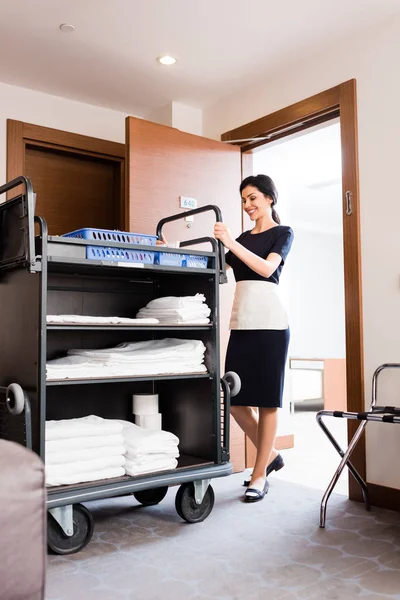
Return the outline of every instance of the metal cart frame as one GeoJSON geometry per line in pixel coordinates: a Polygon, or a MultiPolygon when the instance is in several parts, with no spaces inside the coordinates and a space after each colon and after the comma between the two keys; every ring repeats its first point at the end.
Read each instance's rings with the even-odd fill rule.
{"type": "MultiPolygon", "coordinates": [[[[191,409],[204,430],[205,443],[191,421],[199,447],[197,459],[181,465],[175,470],[137,477],[126,476],[113,480],[49,488],[47,496],[49,548],[58,553],[66,554],[80,550],[88,543],[93,531],[93,522],[89,511],[78,503],[111,497],[133,494],[144,505],[157,504],[165,495],[169,486],[181,485],[175,500],[178,514],[189,522],[201,521],[211,512],[214,500],[210,479],[230,475],[233,469],[229,461],[229,419],[230,397],[241,383],[233,373],[221,378],[219,362],[219,284],[227,282],[223,246],[212,238],[205,237],[181,243],[181,248],[207,242],[211,245],[211,252],[189,250],[192,255],[207,255],[209,264],[207,269],[170,267],[155,265],[124,263],[86,259],[86,244],[105,246],[102,242],[48,236],[45,219],[34,216],[34,194],[30,180],[21,176],[0,188],[0,196],[23,185],[23,194],[0,205],[0,297],[2,301],[2,319],[0,351],[0,437],[6,437],[27,445],[45,461],[45,422],[60,410],[60,419],[70,415],[65,388],[84,398],[82,388],[89,389],[91,384],[101,391],[117,385],[121,398],[121,412],[127,416],[126,400],[135,385],[161,387],[171,402],[181,403],[187,419],[191,409]],[[76,340],[81,335],[83,341],[105,339],[111,332],[115,340],[126,341],[128,336],[146,335],[156,337],[166,332],[174,332],[184,336],[201,336],[207,348],[206,357],[208,372],[204,374],[81,380],[46,381],[46,362],[49,352],[67,348],[65,338],[76,340]],[[212,312],[212,323],[208,326],[53,326],[45,323],[51,298],[62,307],[70,295],[79,293],[85,298],[90,297],[92,282],[101,277],[110,288],[110,296],[125,306],[137,287],[147,297],[156,297],[155,287],[164,295],[190,295],[196,287],[207,292],[207,300],[212,312]],[[171,294],[174,283],[188,294],[171,294]],[[196,396],[197,403],[184,404],[183,397],[196,396]],[[204,404],[207,414],[203,415],[197,404],[204,404]],[[59,283],[59,278],[64,278],[69,284],[59,283]],[[35,224],[40,233],[35,236],[35,224]],[[7,350],[3,343],[8,338],[7,350]]],[[[198,213],[213,210],[218,220],[223,220],[218,207],[208,206],[165,218],[156,227],[160,240],[164,224],[198,213]]],[[[132,248],[131,244],[109,241],[107,247],[132,248]]],[[[167,247],[166,252],[184,254],[185,250],[167,247]]],[[[149,249],[148,246],[134,245],[135,249],[149,249]]],[[[103,400],[102,409],[112,410],[103,400]]]]}
{"type": "Polygon", "coordinates": [[[372,386],[371,403],[368,411],[362,412],[330,411],[322,410],[317,413],[316,418],[319,425],[340,456],[341,460],[322,498],[320,509],[320,527],[325,528],[326,520],[327,505],[329,498],[335,487],[343,470],[346,466],[353,477],[360,485],[366,510],[369,511],[371,507],[367,483],[358,472],[350,460],[351,455],[362,436],[368,422],[372,421],[382,423],[400,424],[400,407],[390,406],[378,406],[377,404],[379,375],[384,371],[390,369],[400,369],[400,364],[396,363],[388,363],[380,365],[375,371],[372,380],[372,386]],[[324,417],[344,418],[350,420],[356,420],[361,421],[345,452],[341,447],[323,420],[324,417]]]}

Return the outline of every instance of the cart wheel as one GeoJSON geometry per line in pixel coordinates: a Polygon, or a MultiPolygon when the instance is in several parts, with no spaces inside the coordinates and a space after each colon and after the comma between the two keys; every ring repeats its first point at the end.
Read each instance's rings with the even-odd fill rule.
{"type": "Polygon", "coordinates": [[[161,487],[134,492],[133,495],[137,501],[141,503],[144,506],[150,506],[158,504],[164,499],[168,491],[168,486],[164,486],[166,487],[161,487]]]}
{"type": "Polygon", "coordinates": [[[241,388],[241,382],[240,378],[238,374],[232,371],[226,373],[222,378],[226,381],[230,388],[230,392],[231,398],[235,396],[240,392],[241,388]]]}
{"type": "Polygon", "coordinates": [[[52,553],[62,555],[66,555],[75,553],[83,549],[89,542],[92,536],[94,527],[92,513],[81,504],[75,504],[73,507],[73,528],[74,532],[72,536],[66,536],[58,523],[48,511],[47,530],[47,544],[52,553]]]}
{"type": "Polygon", "coordinates": [[[13,415],[18,415],[22,413],[24,409],[25,405],[25,399],[23,390],[19,384],[13,383],[7,387],[6,398],[6,403],[8,411],[13,415]]]}
{"type": "Polygon", "coordinates": [[[194,489],[193,483],[187,483],[180,486],[176,495],[175,503],[176,511],[180,517],[190,523],[197,523],[205,520],[209,515],[213,509],[215,497],[213,489],[210,484],[208,487],[205,495],[201,504],[197,504],[195,500],[194,489]]]}

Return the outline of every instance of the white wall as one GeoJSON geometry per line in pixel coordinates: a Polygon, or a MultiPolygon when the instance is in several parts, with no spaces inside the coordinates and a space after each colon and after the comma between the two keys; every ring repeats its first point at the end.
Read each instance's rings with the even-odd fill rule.
{"type": "MultiPolygon", "coordinates": [[[[369,402],[372,373],[378,364],[388,361],[400,361],[400,295],[399,275],[400,237],[399,233],[400,205],[398,195],[398,153],[400,86],[399,68],[400,60],[400,18],[395,18],[385,25],[352,37],[305,61],[293,65],[273,75],[260,73],[258,86],[244,84],[242,91],[206,110],[203,116],[204,132],[206,136],[217,138],[224,132],[287,106],[352,78],[357,78],[358,97],[359,149],[361,198],[361,233],[364,316],[364,344],[366,397],[369,402]]],[[[370,482],[400,489],[400,470],[396,467],[400,450],[400,435],[395,426],[370,424],[367,429],[367,475],[370,482]]],[[[383,382],[392,404],[399,401],[400,377],[384,377],[383,382]]]]}
{"type": "Polygon", "coordinates": [[[96,106],[90,105],[61,98],[15,86],[8,85],[0,82],[0,183],[6,183],[6,120],[11,119],[18,120],[37,125],[54,128],[117,142],[125,143],[125,114],[96,106]]]}

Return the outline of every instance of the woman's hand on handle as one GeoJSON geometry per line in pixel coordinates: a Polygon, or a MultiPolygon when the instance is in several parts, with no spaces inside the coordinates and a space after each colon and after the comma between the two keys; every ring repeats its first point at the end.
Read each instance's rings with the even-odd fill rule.
{"type": "Polygon", "coordinates": [[[221,222],[217,222],[214,227],[214,237],[222,242],[225,247],[229,250],[234,242],[234,240],[229,229],[225,224],[221,222]]]}

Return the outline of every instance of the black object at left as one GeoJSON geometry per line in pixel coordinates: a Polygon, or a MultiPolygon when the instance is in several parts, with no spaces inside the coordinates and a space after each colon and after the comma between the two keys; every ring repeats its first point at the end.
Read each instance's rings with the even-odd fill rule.
{"type": "Polygon", "coordinates": [[[24,193],[11,200],[0,204],[0,269],[9,269],[15,266],[24,265],[31,269],[36,263],[34,235],[34,221],[35,197],[30,179],[26,177],[21,176],[0,187],[0,200],[2,195],[22,185],[24,186],[24,193]]]}

